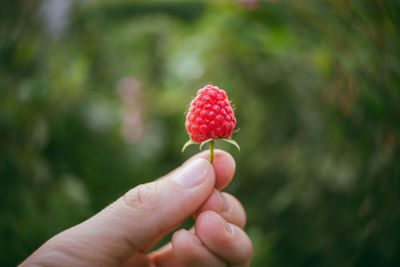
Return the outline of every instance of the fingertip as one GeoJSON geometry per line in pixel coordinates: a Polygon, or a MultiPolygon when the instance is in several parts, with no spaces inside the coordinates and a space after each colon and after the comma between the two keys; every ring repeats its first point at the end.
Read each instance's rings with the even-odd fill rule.
{"type": "Polygon", "coordinates": [[[236,164],[234,159],[231,154],[228,153],[222,150],[216,150],[214,153],[214,160],[213,165],[215,170],[216,176],[216,183],[215,187],[220,190],[227,186],[231,181],[234,175],[236,167],[236,164]]]}
{"type": "Polygon", "coordinates": [[[227,262],[242,266],[248,266],[251,259],[253,249],[251,241],[244,231],[239,227],[233,224],[228,223],[222,216],[212,211],[205,211],[199,215],[196,221],[196,234],[207,248],[213,253],[227,262]]]}
{"type": "Polygon", "coordinates": [[[241,228],[244,228],[246,224],[247,218],[245,210],[243,206],[239,200],[234,196],[228,193],[222,192],[221,194],[224,199],[229,203],[230,207],[228,210],[223,213],[223,216],[241,228]]]}
{"type": "MultiPolygon", "coordinates": [[[[231,154],[225,151],[218,149],[214,149],[214,159],[212,164],[214,168],[216,177],[215,187],[220,190],[227,186],[231,181],[234,175],[236,167],[235,161],[231,154]]],[[[197,158],[202,158],[208,160],[210,151],[206,150],[197,154],[187,161],[193,160],[197,158]]]]}
{"type": "Polygon", "coordinates": [[[218,190],[214,189],[212,193],[202,206],[193,214],[193,217],[196,219],[198,215],[207,210],[212,210],[217,212],[221,212],[223,209],[223,200],[221,196],[221,194],[218,190]]]}
{"type": "Polygon", "coordinates": [[[214,211],[208,210],[199,214],[196,220],[195,226],[196,232],[200,237],[201,239],[201,236],[212,236],[216,235],[223,229],[224,223],[224,219],[214,211]]]}

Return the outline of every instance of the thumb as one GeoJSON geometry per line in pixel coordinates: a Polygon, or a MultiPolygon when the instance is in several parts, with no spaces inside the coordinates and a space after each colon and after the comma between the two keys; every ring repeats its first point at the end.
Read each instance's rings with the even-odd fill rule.
{"type": "Polygon", "coordinates": [[[189,161],[178,169],[165,177],[150,183],[140,185],[130,190],[122,197],[88,220],[59,234],[45,244],[30,257],[40,254],[39,250],[48,249],[66,253],[73,260],[66,265],[81,265],[90,260],[90,264],[107,265],[118,264],[129,258],[134,253],[163,233],[176,227],[197,210],[213,191],[215,180],[215,173],[212,165],[206,159],[200,158],[189,161]]]}

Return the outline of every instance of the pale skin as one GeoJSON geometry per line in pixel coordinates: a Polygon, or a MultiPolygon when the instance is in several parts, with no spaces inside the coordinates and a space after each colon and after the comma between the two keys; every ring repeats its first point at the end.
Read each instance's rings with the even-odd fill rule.
{"type": "Polygon", "coordinates": [[[85,221],[56,235],[45,243],[23,262],[20,266],[132,266],[136,267],[173,266],[179,267],[210,266],[220,267],[224,266],[245,267],[250,265],[252,254],[252,243],[243,230],[246,220],[246,214],[240,202],[232,195],[219,191],[231,183],[235,170],[235,162],[231,155],[221,150],[215,150],[213,164],[208,163],[209,151],[203,152],[194,156],[172,172],[152,182],[135,187],[97,214],[85,221]],[[170,243],[153,252],[147,252],[169,231],[175,231],[170,243]],[[195,224],[190,230],[176,229],[189,216],[194,216],[195,224]]]}

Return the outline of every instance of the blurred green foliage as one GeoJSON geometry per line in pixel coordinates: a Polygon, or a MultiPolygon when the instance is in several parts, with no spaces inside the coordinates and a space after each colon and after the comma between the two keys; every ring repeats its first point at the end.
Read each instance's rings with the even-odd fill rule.
{"type": "Polygon", "coordinates": [[[197,150],[193,147],[183,154],[179,152],[187,137],[184,127],[184,109],[198,88],[210,82],[226,89],[236,106],[239,131],[234,137],[241,145],[241,153],[228,146],[216,144],[232,153],[237,161],[237,175],[227,190],[242,200],[248,214],[247,231],[255,244],[253,266],[400,266],[400,5],[398,1],[343,1],[285,1],[259,2],[256,8],[247,8],[238,2],[224,1],[144,1],[47,1],[8,1],[0,10],[0,235],[0,266],[12,266],[20,262],[54,234],[89,217],[135,185],[150,181],[174,168],[197,150]]]}

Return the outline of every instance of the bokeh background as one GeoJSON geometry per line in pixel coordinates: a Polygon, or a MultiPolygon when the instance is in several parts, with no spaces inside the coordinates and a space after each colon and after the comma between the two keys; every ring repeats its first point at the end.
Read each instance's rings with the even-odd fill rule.
{"type": "Polygon", "coordinates": [[[230,151],[237,162],[237,174],[227,190],[242,200],[248,214],[247,231],[253,241],[255,252],[252,266],[400,266],[400,2],[387,0],[273,1],[161,1],[51,0],[37,1],[1,1],[0,14],[0,266],[12,266],[21,261],[51,236],[93,215],[133,186],[150,181],[166,173],[198,151],[192,146],[183,154],[179,151],[188,138],[184,128],[184,110],[198,89],[211,82],[226,90],[236,107],[239,132],[233,136],[243,148],[239,154],[233,147],[217,143],[217,147],[230,151]]]}

